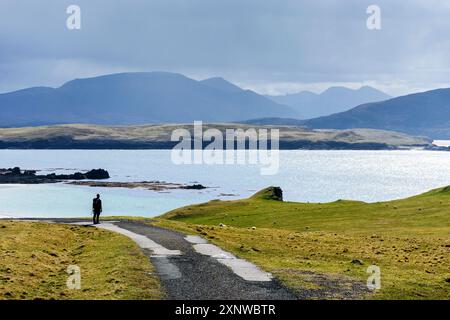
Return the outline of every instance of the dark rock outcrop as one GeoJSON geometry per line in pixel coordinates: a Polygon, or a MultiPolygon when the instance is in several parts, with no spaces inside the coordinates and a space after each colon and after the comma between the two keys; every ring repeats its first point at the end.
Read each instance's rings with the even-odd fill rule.
{"type": "Polygon", "coordinates": [[[97,169],[89,171],[85,173],[77,172],[73,174],[57,174],[53,173],[45,175],[37,175],[35,170],[26,170],[22,171],[18,166],[14,168],[4,169],[0,169],[0,184],[30,184],[53,183],[65,181],[70,180],[100,180],[107,179],[110,177],[108,172],[103,169],[97,169]]]}
{"type": "Polygon", "coordinates": [[[206,187],[200,184],[194,184],[192,185],[188,185],[180,187],[183,189],[194,190],[199,190],[206,189],[206,187]]]}
{"type": "Polygon", "coordinates": [[[279,187],[273,187],[273,186],[262,190],[257,193],[253,196],[253,198],[257,198],[265,200],[282,201],[283,201],[283,192],[281,188],[279,187]]]}
{"type": "Polygon", "coordinates": [[[109,172],[103,169],[93,169],[85,174],[86,178],[92,180],[98,180],[109,179],[110,177],[109,172]]]}

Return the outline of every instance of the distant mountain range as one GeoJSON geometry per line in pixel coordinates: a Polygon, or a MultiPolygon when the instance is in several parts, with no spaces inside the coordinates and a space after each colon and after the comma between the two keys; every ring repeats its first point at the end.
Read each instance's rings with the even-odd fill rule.
{"type": "Polygon", "coordinates": [[[173,123],[190,123],[197,119],[207,122],[223,122],[265,117],[297,117],[297,113],[289,107],[277,103],[250,90],[244,90],[220,78],[213,78],[201,81],[197,81],[176,73],[158,72],[148,73],[123,73],[70,81],[59,88],[36,87],[4,94],[0,94],[0,127],[36,125],[83,123],[114,125],[124,124],[173,123]]]}
{"type": "Polygon", "coordinates": [[[305,121],[302,124],[315,129],[320,128],[346,129],[359,128],[368,128],[398,131],[414,135],[421,135],[436,139],[450,139],[450,88],[446,89],[440,89],[398,97],[385,101],[360,105],[348,111],[305,121]]]}
{"type": "Polygon", "coordinates": [[[390,96],[378,90],[368,86],[364,86],[359,89],[355,90],[343,87],[331,87],[320,94],[318,94],[308,91],[303,91],[298,93],[278,96],[266,96],[269,98],[278,103],[290,106],[298,112],[303,119],[307,119],[330,115],[332,114],[349,110],[354,107],[365,103],[383,101],[391,98],[390,96]]]}
{"type": "Polygon", "coordinates": [[[352,129],[361,128],[378,129],[401,132],[412,135],[428,137],[436,140],[443,139],[450,139],[450,88],[433,90],[421,93],[412,94],[391,99],[385,101],[365,104],[356,107],[348,111],[308,120],[302,120],[287,118],[263,118],[244,121],[242,123],[254,125],[285,125],[306,127],[316,129],[352,129]]]}
{"type": "Polygon", "coordinates": [[[108,125],[124,125],[182,123],[191,123],[195,120],[202,120],[206,123],[243,123],[257,125],[278,125],[301,126],[316,129],[351,129],[364,128],[396,131],[414,135],[420,135],[435,139],[450,139],[450,89],[441,89],[384,100],[389,96],[368,86],[357,90],[334,87],[319,95],[305,92],[299,94],[269,99],[252,91],[243,89],[221,78],[212,78],[200,81],[191,79],[180,74],[163,72],[151,72],[149,73],[123,73],[70,81],[59,88],[37,87],[17,91],[0,95],[0,127],[12,127],[78,123],[108,125]],[[314,111],[286,106],[299,97],[304,101],[311,99],[310,107],[327,115],[306,120],[299,120],[299,113],[312,115],[314,111]],[[363,99],[384,101],[365,103],[346,111],[328,115],[339,109],[346,105],[345,110],[363,99]]]}

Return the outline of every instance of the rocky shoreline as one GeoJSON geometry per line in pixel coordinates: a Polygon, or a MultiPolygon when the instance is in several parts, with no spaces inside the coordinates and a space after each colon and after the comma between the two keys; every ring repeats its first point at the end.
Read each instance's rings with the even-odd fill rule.
{"type": "Polygon", "coordinates": [[[95,187],[120,188],[126,188],[130,189],[141,188],[147,189],[153,191],[162,191],[179,189],[192,190],[202,190],[208,188],[200,184],[196,184],[188,185],[176,183],[170,183],[162,181],[153,181],[131,182],[110,182],[88,181],[73,181],[66,183],[72,185],[84,186],[95,187]]]}
{"type": "Polygon", "coordinates": [[[84,173],[78,172],[71,174],[57,174],[53,173],[44,175],[38,175],[36,170],[23,170],[17,166],[13,168],[0,168],[0,184],[39,184],[58,183],[65,182],[66,184],[93,187],[118,188],[127,188],[129,189],[142,188],[154,191],[162,191],[179,189],[190,190],[202,190],[208,188],[200,184],[190,184],[172,183],[161,181],[122,182],[98,181],[111,178],[107,170],[101,169],[94,169],[84,173]]]}
{"type": "Polygon", "coordinates": [[[7,168],[0,169],[0,184],[33,184],[56,183],[62,182],[70,180],[102,180],[111,178],[107,170],[101,169],[94,169],[84,173],[78,172],[71,174],[57,174],[53,173],[45,175],[38,175],[36,170],[23,170],[19,167],[7,168]]]}

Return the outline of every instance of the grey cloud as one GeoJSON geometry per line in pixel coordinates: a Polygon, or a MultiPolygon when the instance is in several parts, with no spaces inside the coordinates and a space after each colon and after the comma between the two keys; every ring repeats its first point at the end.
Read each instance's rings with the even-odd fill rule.
{"type": "Polygon", "coordinates": [[[0,8],[0,92],[32,85],[58,85],[72,78],[110,72],[163,70],[181,72],[194,77],[220,76],[263,91],[270,86],[287,84],[312,85],[320,83],[371,83],[390,90],[393,94],[445,84],[449,78],[450,60],[449,19],[450,7],[445,1],[431,0],[346,0],[303,1],[299,0],[120,0],[111,1],[103,0],[42,0],[36,1],[14,0],[1,0],[0,8]],[[73,3],[80,5],[82,12],[82,31],[70,31],[65,28],[66,7],[73,3]],[[366,7],[375,3],[382,8],[382,31],[369,31],[366,27],[366,7]]]}

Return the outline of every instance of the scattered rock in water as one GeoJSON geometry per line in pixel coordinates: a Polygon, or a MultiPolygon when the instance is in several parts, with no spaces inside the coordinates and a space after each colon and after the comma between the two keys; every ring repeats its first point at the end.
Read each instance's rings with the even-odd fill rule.
{"type": "MultiPolygon", "coordinates": [[[[202,185],[185,185],[178,183],[170,183],[162,181],[152,181],[130,182],[124,182],[102,181],[72,181],[67,183],[73,185],[94,187],[115,188],[129,188],[127,189],[144,188],[152,191],[156,191],[160,192],[170,190],[180,189],[189,190],[200,190],[208,188],[202,185]]],[[[190,211],[190,208],[186,209],[190,211]]]]}
{"type": "Polygon", "coordinates": [[[110,177],[109,172],[103,169],[94,169],[90,171],[89,171],[85,174],[86,178],[92,180],[98,180],[109,179],[110,177]]]}
{"type": "Polygon", "coordinates": [[[237,194],[225,193],[221,193],[217,196],[222,197],[236,197],[240,195],[237,194]]]}
{"type": "Polygon", "coordinates": [[[200,184],[192,184],[194,185],[190,185],[182,186],[181,189],[194,190],[200,190],[208,188],[200,184]]]}

